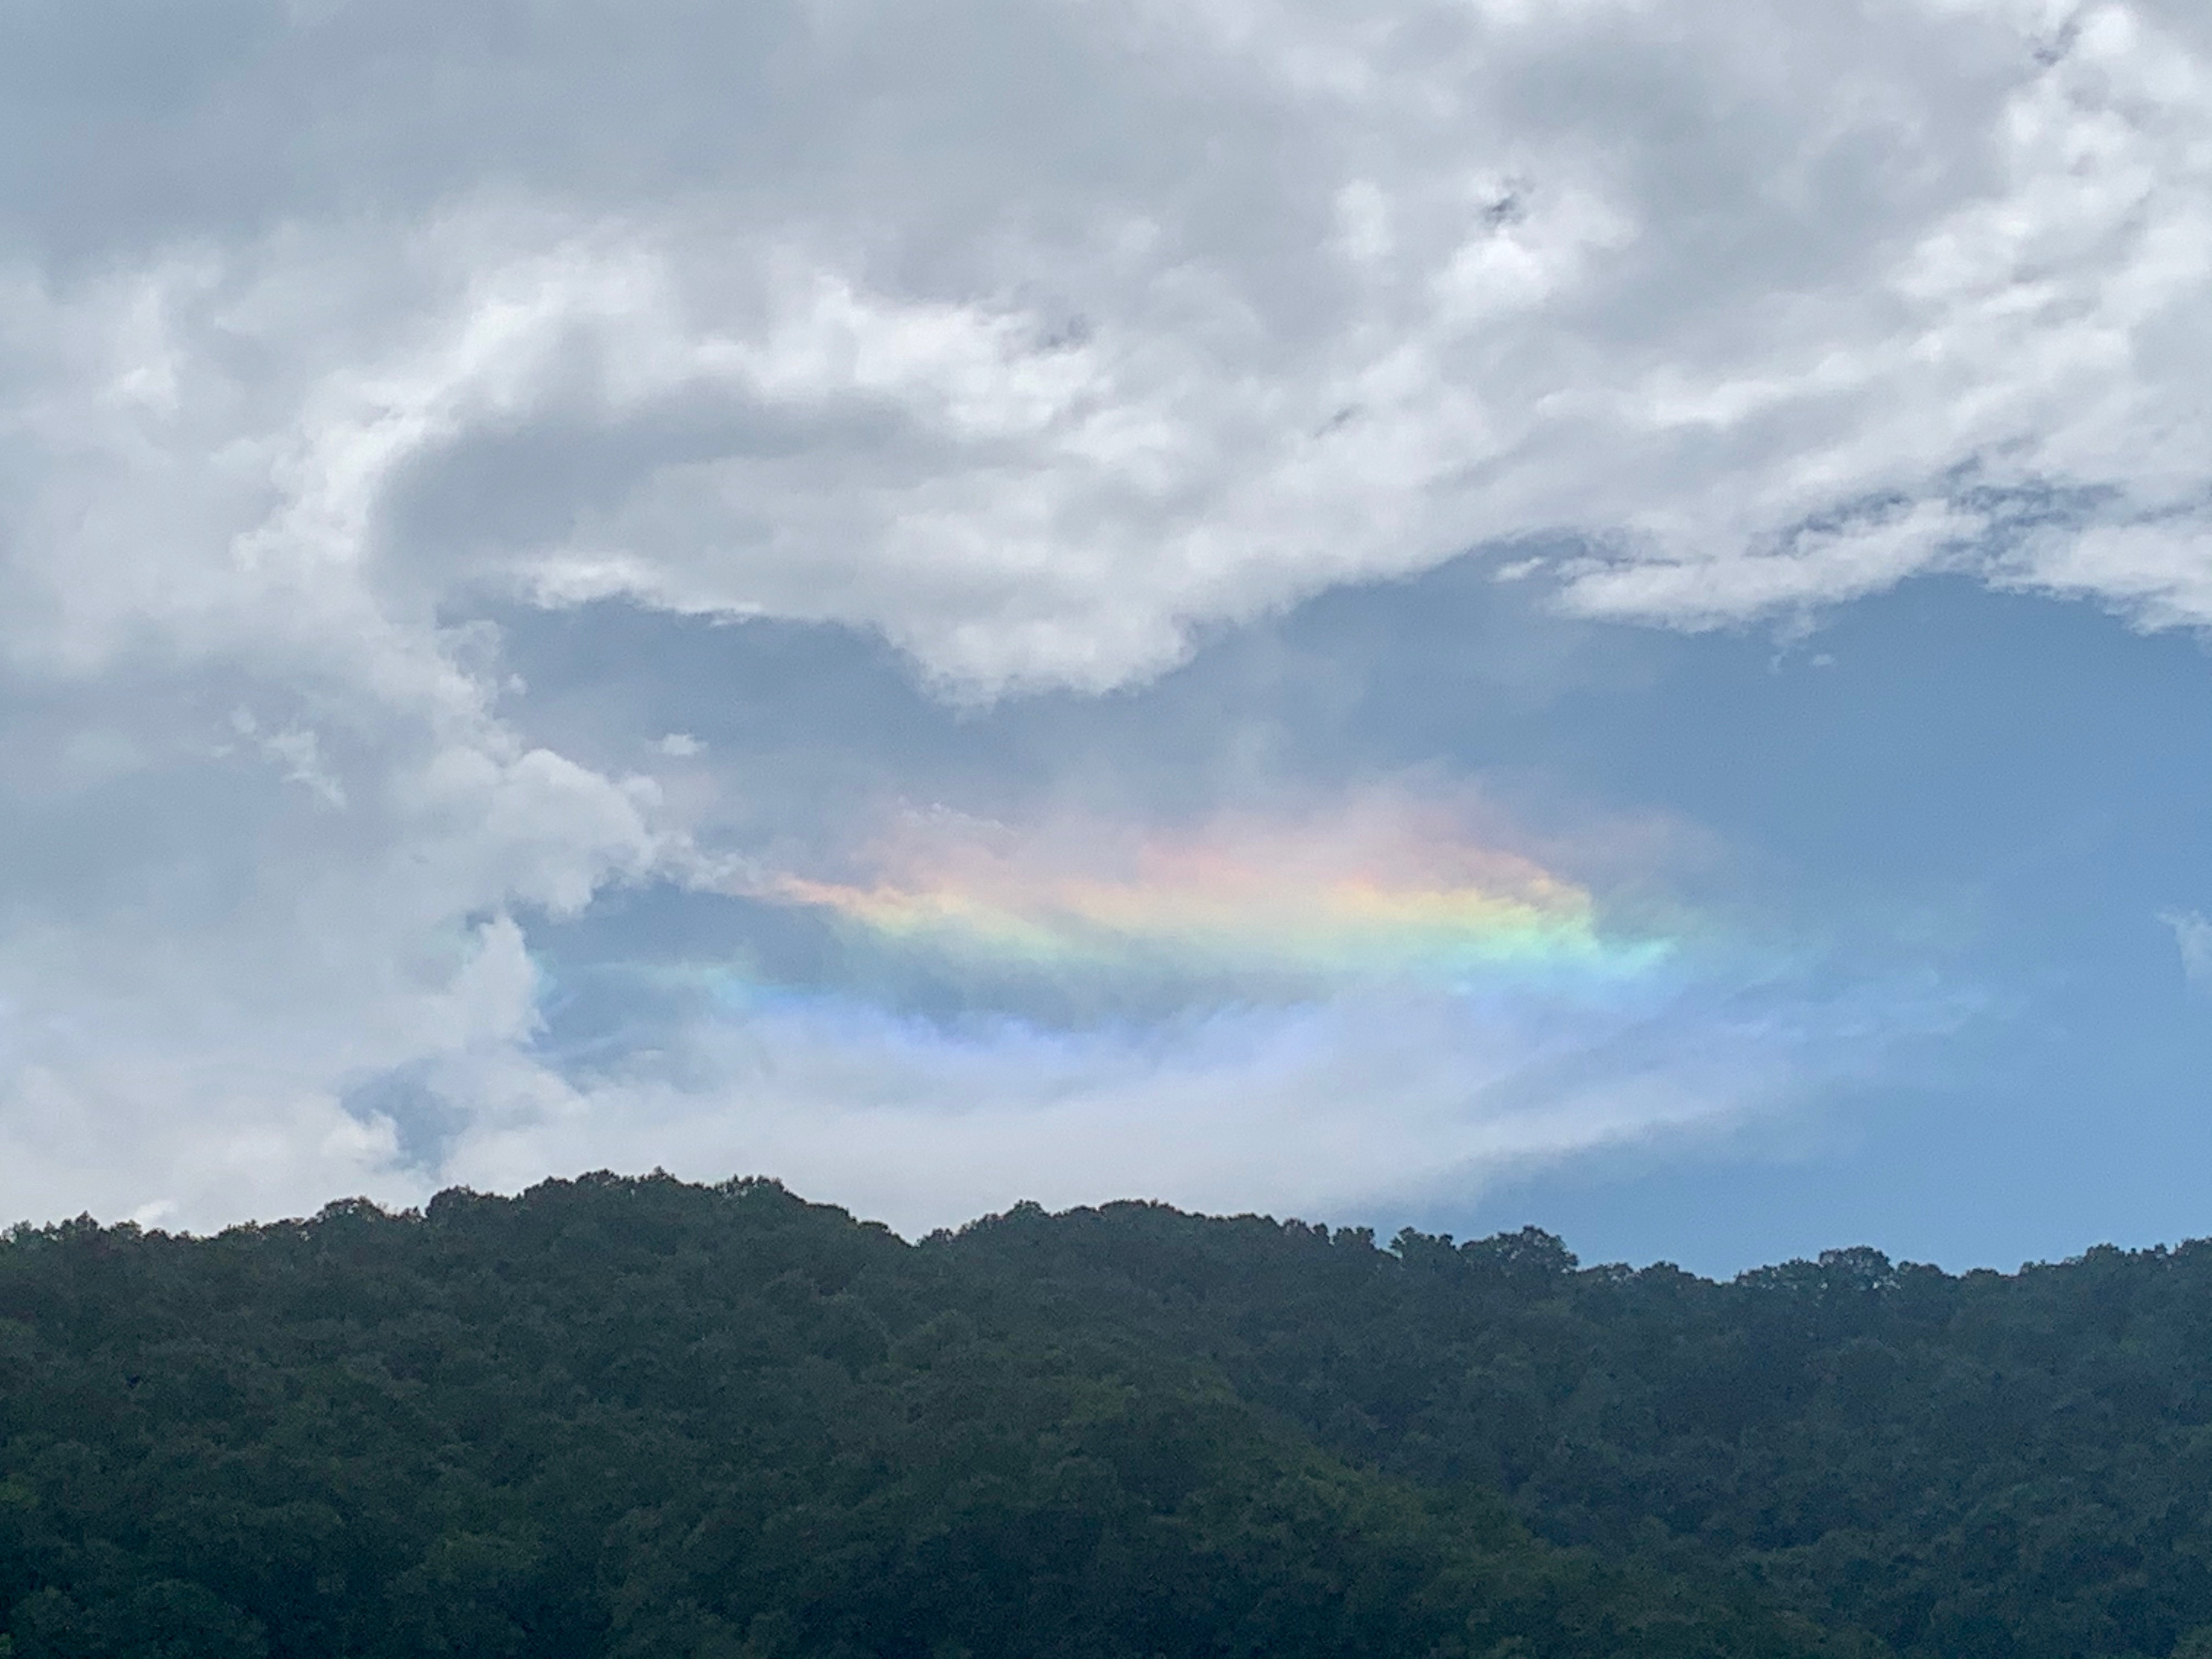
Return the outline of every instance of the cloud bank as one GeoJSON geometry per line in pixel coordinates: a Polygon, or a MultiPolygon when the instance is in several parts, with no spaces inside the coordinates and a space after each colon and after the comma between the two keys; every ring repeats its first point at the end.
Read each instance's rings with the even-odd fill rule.
{"type": "Polygon", "coordinates": [[[720,1019],[690,1018],[671,1027],[675,1042],[577,1080],[558,1097],[471,1118],[439,1154],[444,1177],[507,1189],[545,1170],[601,1162],[697,1170],[763,1168],[909,1231],[958,1222],[1027,1196],[1058,1206],[1139,1193],[1205,1210],[1343,1216],[1426,1202],[1472,1206],[1503,1177],[1577,1153],[1669,1135],[1723,1134],[1750,1115],[1804,1101],[1863,1074],[1882,1041],[1928,1011],[1866,1000],[1849,1010],[1794,988],[1736,988],[1724,994],[1672,987],[1593,1005],[1530,997],[1365,991],[1310,1002],[1220,1006],[1149,1024],[1066,1028],[984,1018],[950,1024],[837,998],[729,997],[720,1019]]]}
{"type": "Polygon", "coordinates": [[[2184,5],[1872,3],[1833,8],[1593,5],[762,5],[735,18],[652,1],[639,6],[211,8],[169,56],[126,48],[186,27],[158,6],[24,9],[10,58],[30,80],[13,148],[63,161],[0,203],[19,253],[0,311],[17,459],[10,518],[38,536],[15,595],[50,653],[93,653],[143,614],[210,631],[228,606],[364,580],[386,614],[424,614],[473,585],[564,600],[617,593],[678,610],[823,617],[882,629],[955,687],[1116,684],[1173,660],[1198,623],[1251,613],[1340,580],[1421,568],[1472,545],[1569,531],[1591,545],[1555,571],[1577,607],[1700,625],[1853,596],[1939,566],[2094,596],[2153,622],[2203,621],[2212,88],[2202,20],[2184,5]]]}

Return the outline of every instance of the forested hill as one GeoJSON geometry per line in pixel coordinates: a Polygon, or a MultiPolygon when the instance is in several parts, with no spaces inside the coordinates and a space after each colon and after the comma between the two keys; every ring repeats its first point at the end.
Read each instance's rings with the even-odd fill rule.
{"type": "Polygon", "coordinates": [[[1435,1658],[2212,1656],[2212,1245],[1955,1277],[1853,1249],[1711,1283],[1669,1268],[1580,1268],[1559,1240],[1533,1231],[1465,1244],[1125,1205],[1054,1216],[1028,1206],[914,1245],[759,1181],[708,1187],[600,1175],[503,1199],[448,1192],[418,1217],[341,1203],[312,1219],[191,1239],[86,1223],[14,1231],[0,1250],[0,1650],[15,1659],[386,1655],[689,1656],[1308,1656],[1435,1658]]]}

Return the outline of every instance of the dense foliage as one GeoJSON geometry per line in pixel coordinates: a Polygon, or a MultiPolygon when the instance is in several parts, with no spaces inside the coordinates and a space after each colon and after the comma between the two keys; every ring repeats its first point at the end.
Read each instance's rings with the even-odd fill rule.
{"type": "Polygon", "coordinates": [[[684,1656],[1465,1656],[1465,1659],[1924,1655],[1950,1659],[2212,1659],[2212,1246],[1956,1278],[1850,1250],[1711,1284],[1668,1267],[1580,1269],[1558,1241],[1536,1231],[1474,1242],[1194,1217],[1142,1204],[1049,1216],[1030,1206],[914,1245],[764,1183],[594,1177],[503,1199],[449,1192],[416,1217],[343,1203],[313,1219],[191,1239],[81,1223],[12,1233],[0,1249],[0,1645],[15,1659],[380,1655],[684,1656]]]}

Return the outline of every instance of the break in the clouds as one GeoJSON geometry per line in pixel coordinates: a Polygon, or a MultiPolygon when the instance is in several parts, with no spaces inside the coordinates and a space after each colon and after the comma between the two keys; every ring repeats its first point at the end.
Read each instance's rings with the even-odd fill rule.
{"type": "MultiPolygon", "coordinates": [[[[1256,740],[1329,691],[1314,684],[1163,723],[1147,688],[1345,586],[1415,576],[1475,549],[1528,641],[1577,617],[1697,629],[1808,617],[1928,573],[2093,601],[2147,629],[2212,622],[2206,454],[2212,454],[2212,33],[2192,6],[1899,0],[1840,6],[1457,3],[390,3],[33,0],[0,19],[0,1206],[222,1219],[365,1186],[402,1196],[447,1174],[680,1158],[836,1171],[838,1147],[937,1146],[908,1169],[1001,1168],[1007,1189],[1160,1188],[1197,1167],[1260,1172],[1200,1188],[1224,1202],[1374,1193],[1479,1164],[1491,1143],[1411,1127],[1512,1110],[1523,1152],[1786,1099],[1832,1073],[1820,1033],[1883,1025],[1843,989],[1780,919],[1729,919],[1790,974],[1659,949],[1698,907],[1667,898],[1677,866],[1587,869],[1476,836],[1443,863],[1398,843],[1350,852],[1396,763],[1303,776],[1295,745],[1256,740]],[[635,732],[577,719],[560,673],[517,671],[531,613],[810,622],[891,642],[915,678],[993,733],[941,776],[879,740],[892,693],[821,658],[813,697],[777,706],[811,742],[788,765],[725,739],[711,687],[635,732]],[[575,1058],[559,1012],[582,969],[547,953],[639,892],[731,922],[731,959],[808,962],[783,1004],[675,998],[653,1039],[666,1074],[575,1058]],[[1428,959],[1575,962],[1674,998],[1674,1036],[1570,987],[1453,1024],[1466,994],[1426,981],[1408,1012],[1340,963],[1428,959]],[[1237,1100],[1270,1090],[1343,1134],[1352,1054],[1364,1094],[1418,1102],[1345,1159],[1237,1100]],[[1306,980],[1306,1001],[1170,1008],[1164,991],[1261,958],[1306,980]],[[877,833],[939,807],[1036,837],[926,857],[877,833]],[[1019,996],[1006,940],[1081,974],[1052,1009],[1019,996]],[[1550,1056],[1580,1043],[1593,1068],[1545,1093],[1550,1056]],[[1000,1104],[956,1132],[929,1115],[967,1095],[1000,1104]],[[1146,1011],[1137,1030],[1073,1021],[1078,1005],[1146,1011]],[[1083,1099],[1079,1132],[1022,1106],[1083,1099]]],[[[1492,633],[1505,688],[1605,678],[1492,633]]],[[[1503,783],[1448,744],[1408,759],[1442,797],[1503,783]]]]}
{"type": "Polygon", "coordinates": [[[747,869],[718,926],[645,925],[627,940],[585,923],[542,930],[548,985],[538,1052],[574,1082],[576,1116],[520,1139],[450,1113],[440,1165],[492,1183],[521,1179],[530,1160],[605,1146],[700,1165],[766,1164],[911,1227],[994,1205],[1016,1190],[1062,1203],[1139,1190],[1210,1208],[1404,1203],[1447,1191],[1464,1201],[1504,1172],[1653,1133],[1717,1128],[1862,1073],[1896,1036],[1956,1018],[1922,986],[1826,983],[1765,942],[1717,936],[1677,914],[1668,933],[1522,854],[1478,839],[1471,805],[1379,791],[1171,829],[1060,815],[1030,823],[906,812],[846,852],[869,876],[841,881],[747,869]]]}

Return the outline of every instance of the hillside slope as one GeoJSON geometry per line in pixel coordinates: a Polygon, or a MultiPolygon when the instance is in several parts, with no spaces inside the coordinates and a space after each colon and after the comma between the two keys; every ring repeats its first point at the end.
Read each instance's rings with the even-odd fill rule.
{"type": "Polygon", "coordinates": [[[1579,1268],[1559,1241],[1534,1231],[1464,1244],[1122,1205],[1052,1217],[1030,1206],[914,1245],[762,1181],[709,1187],[599,1175],[504,1199],[449,1192],[416,1217],[340,1203],[313,1219],[188,1239],[80,1223],[14,1231],[0,1247],[0,1615],[15,1658],[221,1655],[845,1656],[2148,1656],[2212,1649],[2212,1252],[2195,1247],[1957,1279],[1851,1250],[1714,1284],[1668,1269],[1579,1268]]]}

